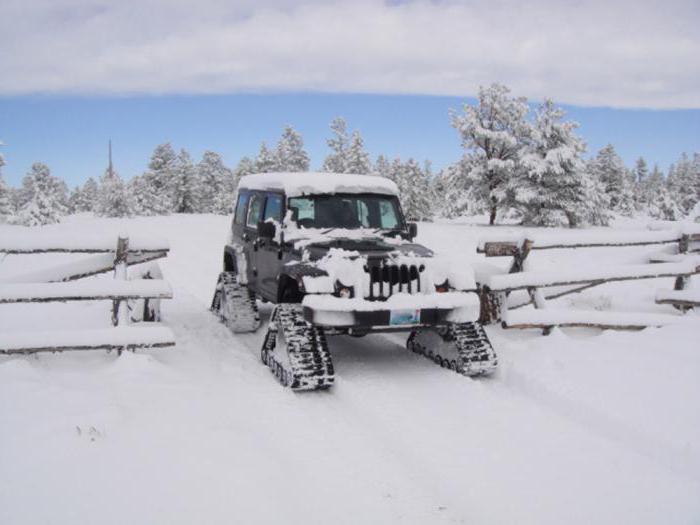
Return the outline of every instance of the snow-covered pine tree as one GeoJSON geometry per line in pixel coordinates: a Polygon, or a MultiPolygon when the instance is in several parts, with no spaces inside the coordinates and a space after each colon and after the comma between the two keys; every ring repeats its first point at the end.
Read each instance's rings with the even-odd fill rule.
{"type": "Polygon", "coordinates": [[[94,178],[89,177],[83,185],[81,189],[81,205],[79,211],[84,212],[93,212],[97,202],[99,190],[98,185],[94,178]]]}
{"type": "Polygon", "coordinates": [[[374,165],[374,174],[385,177],[389,177],[391,170],[391,163],[384,155],[380,154],[377,158],[374,165]]]}
{"type": "Polygon", "coordinates": [[[438,176],[441,180],[441,192],[436,194],[440,216],[450,218],[466,215],[467,216],[488,212],[488,196],[480,193],[482,186],[476,183],[470,174],[475,167],[474,162],[474,157],[470,155],[465,155],[457,162],[444,168],[438,176]]]}
{"type": "Polygon", "coordinates": [[[14,209],[10,187],[6,183],[2,174],[2,167],[6,164],[3,156],[0,152],[0,223],[5,222],[14,214],[14,209]]]}
{"type": "Polygon", "coordinates": [[[670,192],[672,198],[677,204],[682,214],[687,215],[693,208],[700,198],[698,194],[698,189],[700,177],[700,161],[698,154],[695,154],[692,161],[686,153],[683,153],[677,162],[669,169],[668,182],[667,186],[670,192]]]}
{"type": "Polygon", "coordinates": [[[174,207],[174,188],[177,177],[177,156],[170,143],[164,143],[156,147],[151,157],[147,170],[143,175],[141,191],[144,193],[138,198],[141,202],[141,213],[145,215],[166,215],[172,212],[174,207]]]}
{"type": "Polygon", "coordinates": [[[275,155],[277,163],[277,170],[285,172],[304,172],[309,170],[309,157],[307,153],[304,149],[304,144],[301,135],[288,125],[286,126],[280,139],[277,145],[275,155]]]}
{"type": "Polygon", "coordinates": [[[346,173],[359,174],[369,174],[372,170],[371,162],[369,156],[364,147],[364,142],[359,132],[358,131],[354,131],[351,136],[350,143],[346,153],[346,158],[345,167],[346,173]]]}
{"type": "Polygon", "coordinates": [[[582,197],[580,201],[580,207],[577,212],[577,216],[581,218],[581,224],[596,226],[607,226],[611,220],[610,209],[610,197],[605,191],[605,186],[598,176],[596,172],[591,166],[594,161],[592,160],[584,165],[584,171],[581,175],[582,179],[582,197]]]}
{"type": "Polygon", "coordinates": [[[643,157],[639,157],[636,162],[633,172],[634,178],[633,191],[634,195],[635,207],[638,211],[642,211],[646,209],[647,204],[645,200],[644,189],[645,182],[649,175],[648,165],[643,157]]]}
{"type": "Polygon", "coordinates": [[[605,191],[609,198],[611,210],[628,216],[633,213],[634,207],[633,176],[625,166],[622,160],[616,152],[613,145],[609,144],[599,151],[593,162],[589,164],[590,168],[605,187],[605,191]]]}
{"type": "Polygon", "coordinates": [[[266,173],[279,171],[279,163],[274,151],[271,151],[267,146],[265,142],[262,142],[257,156],[255,160],[255,173],[266,173]]]}
{"type": "Polygon", "coordinates": [[[571,227],[578,225],[583,218],[579,216],[583,203],[584,194],[583,169],[584,165],[581,156],[585,149],[584,141],[575,134],[578,124],[572,121],[563,121],[564,111],[554,105],[553,101],[546,99],[537,109],[527,145],[520,151],[520,176],[509,180],[515,207],[522,213],[524,225],[559,226],[567,224],[571,227]]]}
{"type": "MultiPolygon", "coordinates": [[[[234,197],[230,194],[233,183],[233,175],[230,169],[225,166],[221,157],[218,153],[211,151],[205,151],[201,160],[197,166],[197,170],[201,192],[201,204],[200,209],[205,213],[222,213],[220,206],[223,201],[234,197]]],[[[223,213],[230,213],[226,211],[223,213]]]]}
{"type": "Polygon", "coordinates": [[[22,184],[29,191],[29,198],[25,203],[19,213],[19,223],[29,226],[36,226],[56,223],[60,221],[60,216],[66,208],[61,202],[61,194],[57,191],[58,185],[51,175],[48,166],[42,163],[34,163],[22,184]]]}
{"type": "Polygon", "coordinates": [[[402,208],[407,220],[426,220],[432,218],[432,212],[433,196],[431,184],[427,174],[414,159],[411,158],[404,163],[397,157],[392,163],[389,178],[397,184],[402,208]]]}
{"type": "Polygon", "coordinates": [[[233,171],[227,168],[224,176],[222,190],[215,196],[214,213],[222,215],[229,215],[233,213],[233,209],[235,202],[235,196],[240,177],[246,174],[252,173],[253,167],[252,161],[245,156],[233,171]]]}
{"type": "MultiPolygon", "coordinates": [[[[130,198],[131,206],[131,210],[134,215],[148,215],[146,208],[150,201],[146,198],[148,191],[143,175],[139,175],[131,178],[126,184],[127,191],[130,198]]],[[[95,206],[95,210],[97,213],[97,203],[95,206]]]]}
{"type": "Polygon", "coordinates": [[[333,134],[331,138],[327,139],[327,144],[331,152],[325,159],[322,167],[322,171],[334,173],[347,173],[346,165],[347,163],[347,152],[349,148],[350,138],[348,134],[346,121],[341,117],[337,117],[331,122],[330,127],[333,134]]]}
{"type": "Polygon", "coordinates": [[[134,206],[130,190],[131,188],[126,186],[119,175],[110,164],[103,175],[100,179],[96,202],[93,211],[98,215],[104,217],[128,217],[132,215],[134,206]]]}
{"type": "Polygon", "coordinates": [[[529,130],[526,120],[528,109],[526,98],[520,97],[511,97],[508,87],[498,84],[492,84],[489,88],[480,87],[478,95],[478,104],[474,106],[465,104],[463,108],[464,114],[452,113],[452,124],[460,133],[463,146],[469,155],[473,157],[473,168],[468,175],[479,188],[473,195],[483,198],[489,209],[489,224],[494,224],[498,210],[510,205],[507,190],[509,180],[516,176],[517,164],[520,149],[529,130]]]}
{"type": "Polygon", "coordinates": [[[174,213],[198,213],[201,207],[199,202],[202,191],[198,174],[190,155],[186,149],[182,148],[177,156],[175,168],[174,201],[174,213]]]}

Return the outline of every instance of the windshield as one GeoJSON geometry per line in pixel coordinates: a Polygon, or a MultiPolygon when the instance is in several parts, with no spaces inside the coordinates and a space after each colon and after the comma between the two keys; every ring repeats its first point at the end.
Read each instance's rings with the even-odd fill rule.
{"type": "Polygon", "coordinates": [[[289,207],[293,219],[299,227],[310,228],[334,228],[353,229],[366,228],[391,230],[401,228],[397,197],[380,195],[337,195],[324,195],[289,198],[289,207]]]}

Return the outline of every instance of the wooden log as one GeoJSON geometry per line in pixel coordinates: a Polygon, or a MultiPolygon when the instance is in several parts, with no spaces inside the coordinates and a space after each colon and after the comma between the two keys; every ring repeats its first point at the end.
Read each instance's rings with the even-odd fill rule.
{"type": "MultiPolygon", "coordinates": [[[[684,233],[679,240],[678,253],[681,254],[687,254],[689,248],[690,240],[690,235],[684,233]]],[[[686,289],[689,283],[689,276],[677,276],[674,285],[674,290],[682,290],[686,289]]]]}
{"type": "Polygon", "coordinates": [[[512,263],[508,273],[516,273],[524,271],[524,263],[534,243],[531,240],[525,239],[522,244],[514,254],[512,263]]]}
{"type": "Polygon", "coordinates": [[[0,332],[0,354],[26,354],[40,352],[59,352],[69,350],[115,350],[145,348],[160,348],[176,346],[173,332],[165,326],[142,326],[134,328],[128,327],[105,328],[99,329],[47,331],[13,332],[0,332]]]}
{"type": "Polygon", "coordinates": [[[517,243],[511,242],[486,242],[483,249],[476,248],[478,253],[484,253],[488,257],[516,256],[520,248],[517,243]]]}
{"type": "Polygon", "coordinates": [[[563,249],[592,248],[617,247],[629,247],[677,243],[679,239],[667,239],[665,240],[635,241],[625,242],[581,242],[563,243],[539,246],[534,244],[531,249],[536,250],[563,249]]]}
{"type": "Polygon", "coordinates": [[[503,313],[505,306],[506,297],[504,293],[491,291],[488,287],[482,287],[478,292],[480,300],[480,313],[479,322],[486,325],[500,322],[503,316],[503,313]]]}
{"type": "Polygon", "coordinates": [[[0,304],[60,302],[96,300],[130,300],[151,298],[156,299],[167,299],[172,298],[172,289],[165,280],[142,280],[128,281],[123,285],[113,280],[86,281],[79,283],[74,282],[15,284],[0,284],[0,304]]]}
{"type": "Polygon", "coordinates": [[[549,333],[555,327],[568,327],[589,328],[606,329],[619,330],[636,331],[643,330],[646,326],[634,325],[624,325],[612,324],[575,322],[567,323],[550,324],[542,323],[529,323],[515,324],[511,325],[503,322],[501,326],[505,329],[542,329],[545,336],[544,330],[549,330],[549,333]]]}
{"type": "MultiPolygon", "coordinates": [[[[0,280],[4,283],[27,283],[50,282],[67,282],[114,271],[114,257],[110,254],[100,254],[91,256],[75,262],[62,263],[46,268],[29,272],[0,280]]],[[[167,252],[155,252],[150,254],[134,255],[129,255],[127,262],[128,266],[149,262],[167,256],[167,252]]]]}
{"type": "Polygon", "coordinates": [[[548,280],[549,276],[544,272],[529,272],[514,274],[504,274],[492,276],[489,281],[490,290],[507,292],[518,290],[525,290],[531,287],[547,287],[585,285],[594,286],[609,282],[683,276],[698,273],[700,269],[693,264],[677,263],[668,263],[666,264],[653,264],[614,268],[613,272],[609,268],[604,272],[609,274],[598,278],[595,272],[592,276],[586,276],[584,271],[580,271],[581,277],[576,276],[578,272],[572,271],[564,277],[554,277],[548,280]]]}
{"type": "MultiPolygon", "coordinates": [[[[120,237],[118,239],[114,262],[114,278],[120,280],[127,280],[127,268],[128,250],[129,242],[128,237],[120,237]]],[[[113,301],[112,322],[114,326],[120,325],[124,326],[128,325],[129,321],[128,310],[126,302],[118,299],[113,301]]]]}

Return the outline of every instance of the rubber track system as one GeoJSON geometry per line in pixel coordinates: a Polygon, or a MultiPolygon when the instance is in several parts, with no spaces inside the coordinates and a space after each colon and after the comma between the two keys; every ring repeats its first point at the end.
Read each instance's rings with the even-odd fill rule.
{"type": "Polygon", "coordinates": [[[254,294],[245,286],[238,283],[235,272],[222,272],[219,276],[211,309],[216,313],[232,332],[237,333],[255,332],[261,324],[260,317],[254,294]]]}
{"type": "Polygon", "coordinates": [[[332,386],[334,379],[334,370],[326,338],[322,328],[316,327],[305,321],[300,305],[283,303],[276,306],[272,313],[268,329],[261,351],[261,358],[281,384],[296,391],[306,391],[326,389],[332,386]],[[283,349],[276,347],[280,338],[286,352],[287,364],[274,355],[283,349]]]}
{"type": "Polygon", "coordinates": [[[433,330],[425,329],[413,331],[409,336],[406,345],[409,350],[424,356],[440,366],[470,377],[490,375],[495,372],[498,362],[496,354],[482,325],[476,322],[467,323],[451,324],[447,328],[433,330]]]}

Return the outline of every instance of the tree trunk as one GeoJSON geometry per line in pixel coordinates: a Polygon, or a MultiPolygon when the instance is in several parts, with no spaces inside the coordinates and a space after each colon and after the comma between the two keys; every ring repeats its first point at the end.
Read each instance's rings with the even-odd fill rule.
{"type": "Polygon", "coordinates": [[[489,224],[490,225],[494,225],[496,216],[497,208],[495,205],[492,205],[490,209],[489,224]]]}

